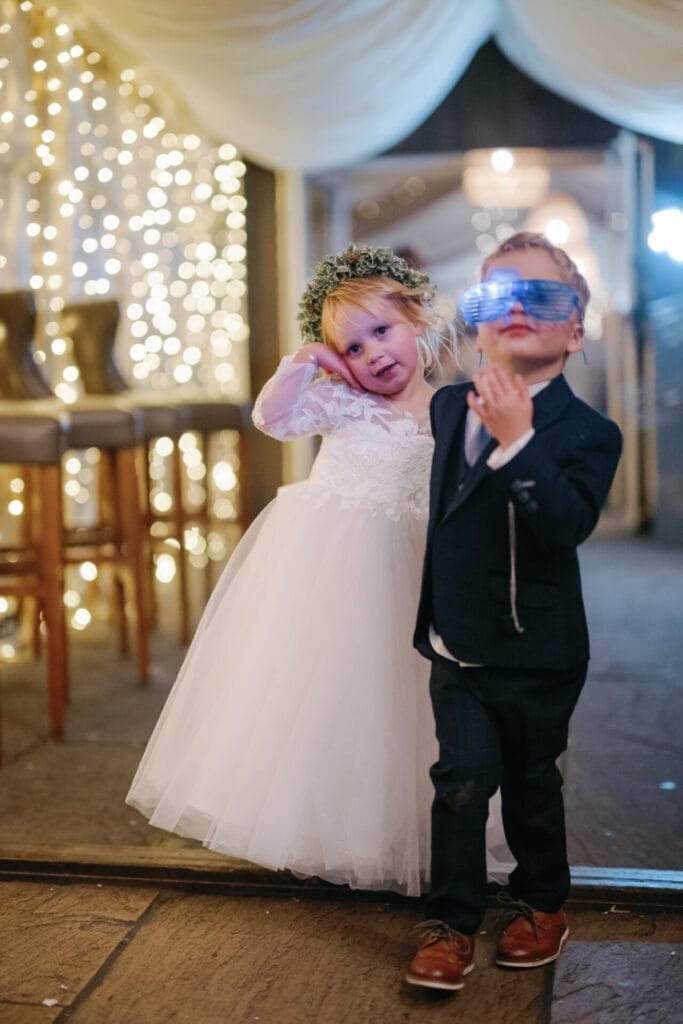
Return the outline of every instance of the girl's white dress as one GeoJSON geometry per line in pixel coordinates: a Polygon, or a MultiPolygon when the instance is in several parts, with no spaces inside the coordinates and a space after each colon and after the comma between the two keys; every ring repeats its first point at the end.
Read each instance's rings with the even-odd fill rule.
{"type": "Polygon", "coordinates": [[[433,444],[427,417],[423,423],[379,397],[317,374],[313,363],[294,364],[288,356],[257,398],[253,419],[258,428],[281,440],[321,433],[323,441],[307,481],[282,487],[242,538],[212,594],[183,665],[147,747],[126,799],[157,827],[200,840],[209,848],[264,865],[362,888],[389,889],[417,896],[428,879],[431,788],[428,770],[437,753],[428,689],[429,664],[411,647],[425,542],[429,471],[433,444]]]}

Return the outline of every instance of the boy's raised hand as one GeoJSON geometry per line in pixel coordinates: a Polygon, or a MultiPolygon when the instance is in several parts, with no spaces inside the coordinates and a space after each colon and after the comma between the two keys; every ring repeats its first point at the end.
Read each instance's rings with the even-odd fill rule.
{"type": "Polygon", "coordinates": [[[341,378],[351,387],[356,390],[363,390],[358,383],[341,355],[334,349],[320,342],[313,342],[305,345],[294,355],[294,362],[300,363],[310,361],[313,356],[319,368],[334,377],[341,378]]]}
{"type": "Polygon", "coordinates": [[[487,429],[503,448],[507,448],[532,428],[533,404],[527,385],[519,373],[511,378],[497,364],[488,364],[472,377],[477,392],[471,391],[467,394],[468,405],[481,419],[487,429]]]}

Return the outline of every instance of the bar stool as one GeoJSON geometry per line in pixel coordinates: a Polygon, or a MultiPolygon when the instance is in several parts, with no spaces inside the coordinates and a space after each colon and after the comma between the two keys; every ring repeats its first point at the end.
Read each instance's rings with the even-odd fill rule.
{"type": "MultiPolygon", "coordinates": [[[[123,592],[123,573],[129,578],[135,615],[137,666],[139,681],[145,686],[149,680],[149,619],[143,534],[140,525],[140,500],[135,455],[141,440],[141,426],[135,411],[119,403],[88,398],[66,407],[52,395],[33,357],[33,343],[36,315],[35,300],[31,291],[18,290],[0,294],[0,398],[24,403],[27,413],[45,416],[62,416],[68,408],[68,417],[62,425],[66,449],[97,448],[101,453],[107,489],[103,489],[99,523],[93,528],[75,527],[64,532],[64,563],[77,563],[86,560],[112,564],[115,570],[119,595],[123,592]]],[[[120,644],[123,651],[128,648],[123,608],[120,615],[120,644]]]]}
{"type": "MultiPolygon", "coordinates": [[[[251,428],[251,405],[225,402],[218,400],[192,398],[183,402],[189,424],[187,429],[197,434],[203,463],[208,468],[210,464],[210,445],[212,436],[223,431],[234,431],[237,435],[237,448],[239,503],[234,521],[241,535],[249,525],[246,498],[248,484],[247,434],[251,428]]],[[[224,520],[219,520],[210,513],[208,485],[204,490],[204,496],[200,506],[185,514],[187,525],[194,525],[208,532],[212,526],[224,528],[224,520]]],[[[209,596],[212,584],[210,573],[206,571],[205,576],[206,591],[205,598],[209,596]]]]}
{"type": "Polygon", "coordinates": [[[65,707],[68,690],[68,656],[63,594],[61,457],[66,449],[65,425],[58,416],[40,416],[23,413],[18,407],[24,403],[0,403],[0,465],[17,465],[22,471],[36,474],[38,478],[37,497],[39,528],[30,545],[19,544],[0,548],[0,592],[5,596],[34,596],[42,607],[46,629],[47,662],[46,669],[50,735],[57,740],[63,736],[65,707]]]}
{"type": "MultiPolygon", "coordinates": [[[[173,409],[181,418],[181,432],[190,431],[198,435],[201,454],[207,469],[210,437],[221,430],[237,431],[240,489],[243,494],[247,463],[244,440],[245,431],[251,424],[249,406],[217,400],[155,395],[129,388],[115,361],[114,348],[120,314],[117,299],[67,304],[62,311],[62,326],[64,335],[72,340],[74,357],[86,392],[90,394],[127,396],[136,409],[151,417],[153,411],[173,409]]],[[[201,506],[190,511],[185,507],[182,491],[182,460],[177,442],[173,450],[173,511],[169,517],[150,512],[150,520],[170,522],[172,536],[181,542],[179,570],[183,596],[181,632],[186,643],[189,639],[189,602],[187,598],[187,583],[185,529],[189,524],[207,528],[220,522],[210,515],[207,488],[201,506]]],[[[241,531],[246,527],[246,517],[241,509],[235,519],[241,531]]],[[[211,581],[207,572],[207,597],[211,581]]],[[[165,433],[174,439],[178,437],[166,429],[165,433]]],[[[161,435],[150,433],[150,439],[161,435]]]]}

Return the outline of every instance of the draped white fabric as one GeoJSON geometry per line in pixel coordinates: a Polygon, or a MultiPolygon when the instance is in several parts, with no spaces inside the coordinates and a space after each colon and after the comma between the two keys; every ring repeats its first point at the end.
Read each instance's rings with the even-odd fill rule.
{"type": "Polygon", "coordinates": [[[122,54],[143,61],[169,84],[203,128],[218,138],[230,138],[249,156],[268,167],[319,170],[356,163],[391,146],[425,119],[460,77],[476,50],[492,35],[509,58],[528,75],[563,96],[631,129],[678,142],[683,140],[683,5],[677,0],[522,0],[191,0],[64,0],[62,8],[79,16],[85,33],[92,32],[118,61],[122,54]]]}
{"type": "Polygon", "coordinates": [[[683,142],[683,3],[678,0],[556,0],[505,0],[495,39],[508,58],[527,74],[551,90],[625,127],[675,142],[683,142]]]}

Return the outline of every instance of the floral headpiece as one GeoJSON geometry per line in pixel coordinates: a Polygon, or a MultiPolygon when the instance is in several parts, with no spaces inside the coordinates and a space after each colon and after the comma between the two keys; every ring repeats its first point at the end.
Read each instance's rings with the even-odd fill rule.
{"type": "Polygon", "coordinates": [[[300,303],[298,318],[304,340],[309,342],[320,340],[322,332],[322,309],[325,298],[347,280],[369,276],[387,276],[410,289],[421,290],[426,301],[433,297],[435,290],[427,275],[411,267],[389,247],[378,247],[349,245],[343,252],[325,257],[316,265],[313,278],[307,287],[300,303]]]}

